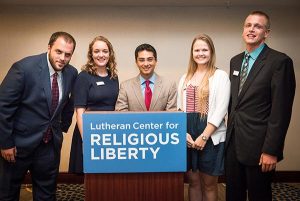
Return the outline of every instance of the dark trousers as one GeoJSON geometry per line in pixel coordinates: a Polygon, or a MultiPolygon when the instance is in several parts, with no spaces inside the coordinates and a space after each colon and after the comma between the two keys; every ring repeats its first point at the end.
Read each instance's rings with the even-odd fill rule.
{"type": "Polygon", "coordinates": [[[60,155],[55,151],[52,141],[46,144],[42,142],[33,153],[28,156],[22,158],[17,156],[15,163],[9,163],[0,156],[0,201],[19,201],[20,193],[20,188],[25,176],[28,171],[30,171],[32,177],[33,199],[35,201],[56,201],[56,182],[58,174],[59,168],[60,155]]]}
{"type": "Polygon", "coordinates": [[[275,171],[269,172],[261,172],[261,166],[257,165],[255,166],[251,166],[245,165],[239,162],[236,156],[236,152],[234,138],[236,136],[232,136],[232,138],[226,151],[225,158],[225,164],[226,186],[226,201],[246,201],[248,196],[248,201],[272,201],[272,191],[271,187],[272,177],[275,171]]]}

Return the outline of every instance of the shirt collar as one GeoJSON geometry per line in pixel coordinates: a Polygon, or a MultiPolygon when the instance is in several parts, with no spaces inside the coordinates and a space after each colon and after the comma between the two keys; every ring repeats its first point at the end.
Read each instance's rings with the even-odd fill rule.
{"type": "MultiPolygon", "coordinates": [[[[52,66],[49,60],[49,55],[47,52],[47,60],[50,76],[50,77],[56,72],[52,66]]],[[[61,71],[57,71],[58,75],[58,77],[61,77],[61,71]]]]}
{"type": "MultiPolygon", "coordinates": [[[[151,83],[155,83],[155,79],[156,79],[155,73],[153,73],[153,75],[148,79],[150,82],[151,83]]],[[[140,84],[143,85],[145,83],[146,79],[144,79],[140,74],[139,78],[140,76],[140,84]]]]}
{"type": "Polygon", "coordinates": [[[262,44],[252,52],[250,54],[246,49],[245,54],[247,54],[248,53],[252,59],[256,60],[259,55],[265,46],[265,43],[262,44]]]}

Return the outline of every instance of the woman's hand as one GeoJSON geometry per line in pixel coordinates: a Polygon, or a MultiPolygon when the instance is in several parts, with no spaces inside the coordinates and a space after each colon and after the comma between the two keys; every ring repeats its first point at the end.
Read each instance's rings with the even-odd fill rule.
{"type": "Polygon", "coordinates": [[[195,141],[193,149],[194,148],[198,150],[203,150],[204,146],[205,147],[207,139],[207,137],[203,138],[203,134],[201,134],[195,141]]]}
{"type": "Polygon", "coordinates": [[[193,148],[194,144],[194,141],[189,133],[186,133],[186,137],[187,145],[188,148],[193,148]]]}

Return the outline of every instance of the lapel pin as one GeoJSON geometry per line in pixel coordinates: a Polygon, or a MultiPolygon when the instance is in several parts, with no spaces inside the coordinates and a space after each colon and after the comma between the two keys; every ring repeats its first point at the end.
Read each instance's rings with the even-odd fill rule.
{"type": "Polygon", "coordinates": [[[234,76],[238,76],[239,75],[239,71],[234,70],[233,74],[234,76]]]}

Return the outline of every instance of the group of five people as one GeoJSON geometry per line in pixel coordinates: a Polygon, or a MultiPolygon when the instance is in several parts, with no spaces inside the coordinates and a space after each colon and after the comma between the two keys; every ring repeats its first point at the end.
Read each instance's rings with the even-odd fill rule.
{"type": "Polygon", "coordinates": [[[216,201],[218,194],[217,184],[219,175],[226,174],[226,200],[231,201],[254,201],[272,201],[271,180],[277,163],[283,158],[284,140],[290,121],[295,90],[295,78],[292,60],[286,55],[270,48],[264,43],[270,32],[270,20],[266,12],[254,11],[248,15],[244,23],[243,36],[246,47],[244,52],[232,58],[230,65],[230,74],[216,67],[216,54],[212,39],[206,34],[197,35],[192,42],[187,73],[181,77],[178,86],[172,81],[155,73],[157,53],[154,47],[148,44],[139,45],[135,51],[135,60],[140,75],[121,83],[120,89],[116,66],[115,54],[111,43],[104,36],[98,36],[90,43],[88,51],[88,60],[77,77],[77,70],[69,62],[76,46],[74,38],[66,32],[56,32],[51,36],[48,46],[48,53],[25,58],[13,64],[0,86],[0,200],[18,200],[21,183],[26,173],[30,171],[32,179],[34,200],[55,200],[56,182],[59,170],[60,152],[63,139],[62,132],[66,132],[71,124],[73,112],[75,107],[77,123],[73,135],[70,157],[69,171],[73,173],[83,173],[82,152],[82,114],[86,111],[183,111],[187,113],[187,177],[189,184],[189,200],[194,201],[216,201]],[[228,114],[227,127],[225,120],[228,114]]]}

